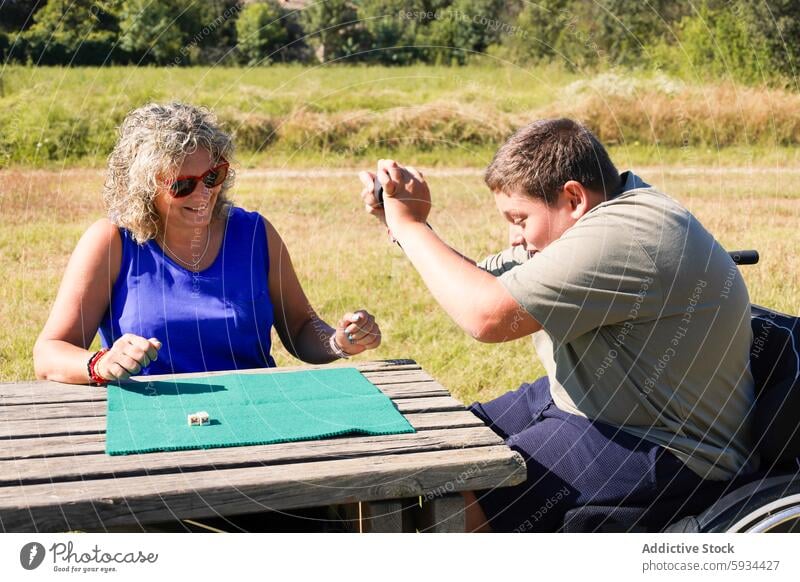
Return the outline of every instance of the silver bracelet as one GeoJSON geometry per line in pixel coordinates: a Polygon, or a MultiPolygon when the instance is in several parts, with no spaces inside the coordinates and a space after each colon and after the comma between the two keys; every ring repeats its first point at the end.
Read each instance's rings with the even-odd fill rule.
{"type": "Polygon", "coordinates": [[[335,337],[335,331],[330,337],[329,341],[329,345],[331,350],[337,357],[346,359],[351,357],[351,355],[344,352],[342,348],[337,344],[335,337]]]}

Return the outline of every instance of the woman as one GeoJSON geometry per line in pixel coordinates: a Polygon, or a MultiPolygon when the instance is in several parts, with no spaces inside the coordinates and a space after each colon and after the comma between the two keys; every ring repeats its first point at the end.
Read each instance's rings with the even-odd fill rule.
{"type": "Polygon", "coordinates": [[[305,296],[281,237],[267,219],[232,205],[227,196],[235,178],[230,168],[234,148],[231,138],[218,128],[215,118],[209,111],[175,102],[168,105],[149,104],[128,114],[120,129],[120,137],[110,157],[104,196],[109,216],[94,223],[81,238],[69,262],[50,315],[34,346],[34,365],[38,378],[70,383],[106,382],[125,379],[134,375],[273,367],[270,332],[273,324],[288,351],[307,363],[325,363],[378,347],[382,337],[373,317],[363,310],[345,314],[334,329],[319,318],[305,296]],[[103,349],[94,353],[87,350],[99,329],[103,349]]]}

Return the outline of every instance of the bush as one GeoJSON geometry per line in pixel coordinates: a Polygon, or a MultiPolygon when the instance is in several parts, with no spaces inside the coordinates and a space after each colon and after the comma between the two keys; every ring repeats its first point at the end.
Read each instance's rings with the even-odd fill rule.
{"type": "Polygon", "coordinates": [[[653,49],[653,60],[657,63],[662,63],[665,69],[687,77],[701,79],[709,76],[753,84],[767,81],[776,74],[768,69],[769,55],[763,38],[752,34],[746,20],[734,11],[727,9],[713,10],[704,4],[697,15],[683,18],[678,25],[677,43],[669,45],[662,42],[653,49]]]}
{"type": "Polygon", "coordinates": [[[130,53],[135,63],[178,64],[190,64],[192,55],[196,52],[197,45],[193,40],[199,37],[204,26],[200,13],[201,7],[191,0],[126,0],[118,11],[120,34],[119,40],[121,48],[130,53]]]}
{"type": "Polygon", "coordinates": [[[748,35],[765,48],[766,60],[761,66],[783,80],[787,84],[797,89],[797,77],[800,66],[800,45],[797,41],[800,36],[800,0],[763,0],[759,2],[748,2],[744,0],[739,0],[735,3],[734,12],[748,26],[748,35]]]}
{"type": "Polygon", "coordinates": [[[430,60],[438,64],[464,64],[476,53],[483,53],[492,44],[498,42],[502,21],[503,3],[498,0],[455,0],[451,4],[436,11],[436,17],[426,29],[422,37],[423,43],[435,48],[428,49],[431,56],[430,60]]]}
{"type": "Polygon", "coordinates": [[[388,65],[398,65],[411,64],[427,57],[424,50],[416,47],[421,30],[427,25],[426,19],[415,17],[414,11],[410,10],[407,0],[363,0],[359,7],[358,15],[362,20],[367,40],[364,53],[360,56],[361,60],[388,65]]]}
{"type": "Polygon", "coordinates": [[[232,136],[239,150],[249,152],[259,152],[269,147],[277,136],[276,132],[277,126],[275,119],[269,116],[255,113],[243,113],[234,111],[221,114],[220,119],[222,125],[232,136]]]}
{"type": "Polygon", "coordinates": [[[328,62],[352,55],[359,52],[359,43],[364,39],[362,27],[357,24],[358,16],[355,7],[347,0],[326,0],[319,2],[311,3],[301,13],[300,21],[308,37],[310,45],[314,48],[316,59],[320,62],[328,62]]]}
{"type": "Polygon", "coordinates": [[[126,60],[124,54],[115,48],[118,31],[118,25],[115,13],[116,6],[114,2],[90,4],[86,3],[75,3],[68,0],[51,0],[34,15],[34,24],[21,35],[24,41],[18,52],[15,46],[14,57],[20,60],[42,65],[70,64],[75,65],[99,65],[126,60]]]}
{"type": "Polygon", "coordinates": [[[0,61],[6,62],[7,54],[9,51],[11,44],[7,34],[1,31],[0,32],[0,61]]]}
{"type": "Polygon", "coordinates": [[[271,0],[247,4],[239,15],[236,25],[238,44],[238,49],[243,58],[243,62],[249,65],[268,64],[275,59],[275,55],[284,47],[289,37],[285,21],[285,13],[279,5],[271,0]]]}

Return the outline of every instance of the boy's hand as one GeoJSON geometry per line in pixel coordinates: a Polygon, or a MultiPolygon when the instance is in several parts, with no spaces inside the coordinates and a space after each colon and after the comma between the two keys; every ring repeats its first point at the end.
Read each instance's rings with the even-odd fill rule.
{"type": "Polygon", "coordinates": [[[378,179],[384,190],[384,219],[390,230],[394,230],[406,223],[413,222],[426,223],[431,207],[431,198],[428,186],[419,171],[412,167],[402,167],[393,160],[386,159],[378,161],[378,179]]]}
{"type": "Polygon", "coordinates": [[[371,172],[363,171],[357,174],[364,187],[360,193],[366,211],[380,220],[386,226],[386,221],[383,206],[379,204],[374,192],[374,188],[375,174],[371,172]]]}

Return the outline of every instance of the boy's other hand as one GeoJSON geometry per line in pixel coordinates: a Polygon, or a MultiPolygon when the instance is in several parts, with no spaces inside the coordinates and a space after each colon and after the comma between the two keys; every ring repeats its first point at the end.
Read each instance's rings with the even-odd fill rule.
{"type": "Polygon", "coordinates": [[[360,194],[366,211],[380,220],[386,226],[385,213],[381,204],[379,204],[374,192],[374,188],[375,174],[371,172],[363,171],[357,174],[364,187],[360,194]]]}
{"type": "Polygon", "coordinates": [[[378,161],[378,179],[384,190],[384,202],[383,209],[385,222],[391,231],[404,224],[410,222],[426,223],[431,207],[431,198],[428,186],[420,172],[412,167],[403,167],[393,160],[383,159],[378,161]]]}

